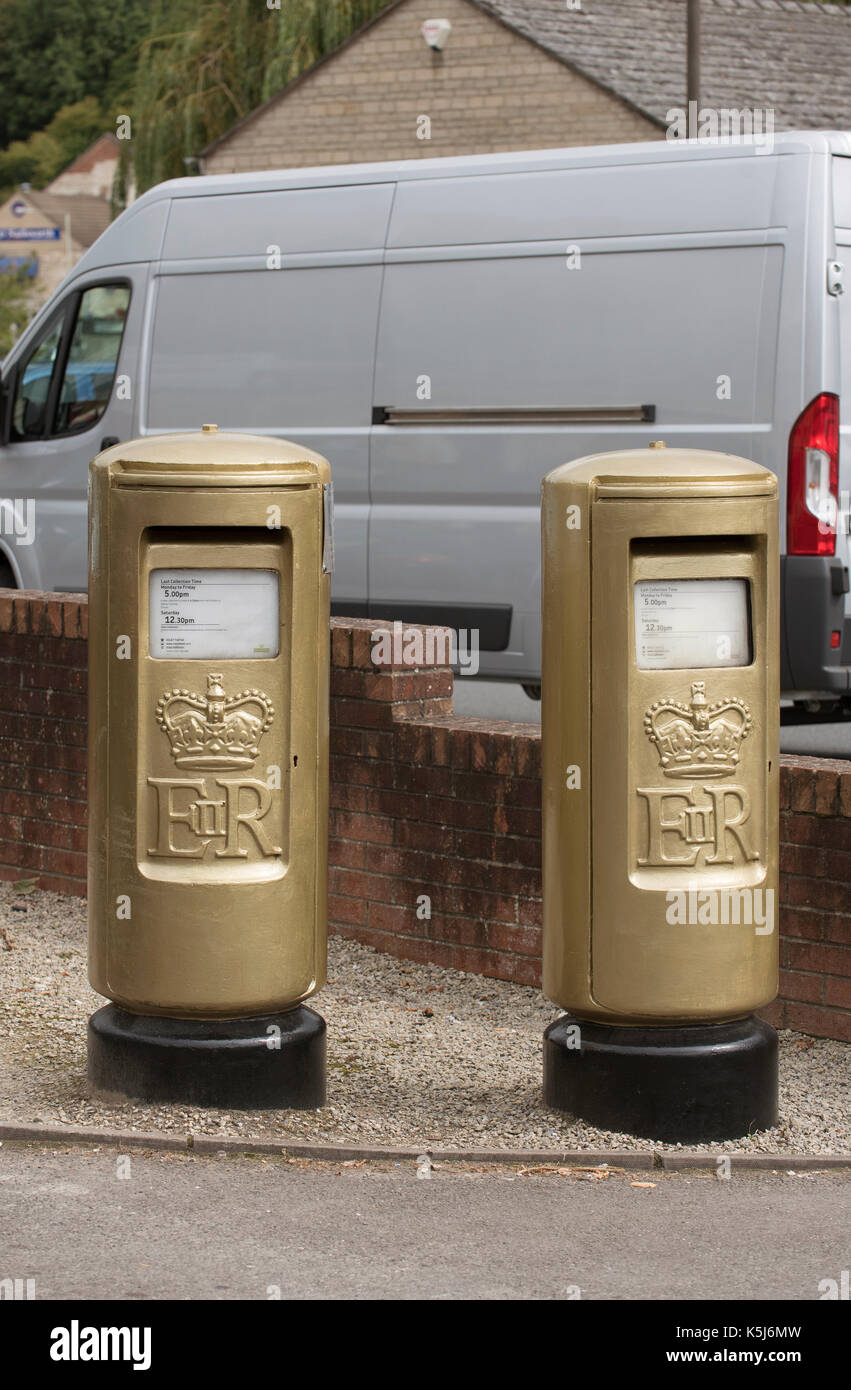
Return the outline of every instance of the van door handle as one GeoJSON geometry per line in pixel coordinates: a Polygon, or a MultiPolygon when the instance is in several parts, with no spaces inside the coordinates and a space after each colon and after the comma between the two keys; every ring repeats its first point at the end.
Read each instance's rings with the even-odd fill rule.
{"type": "Polygon", "coordinates": [[[106,436],[101,440],[100,449],[101,452],[118,444],[122,441],[116,436],[106,436]]]}

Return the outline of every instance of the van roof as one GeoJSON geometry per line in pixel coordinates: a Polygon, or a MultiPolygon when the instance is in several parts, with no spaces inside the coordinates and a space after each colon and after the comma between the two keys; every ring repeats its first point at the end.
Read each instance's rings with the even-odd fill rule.
{"type": "MultiPolygon", "coordinates": [[[[151,216],[153,205],[169,200],[239,193],[431,179],[576,168],[754,157],[755,142],[712,144],[706,141],[663,140],[604,146],[576,147],[354,164],[335,165],[178,178],[161,183],[144,193],[112,223],[78,264],[74,273],[102,266],[158,257],[163,227],[163,209],[156,209],[160,216],[151,216]]],[[[851,131],[776,132],[771,138],[773,154],[813,153],[851,156],[851,131]]]]}

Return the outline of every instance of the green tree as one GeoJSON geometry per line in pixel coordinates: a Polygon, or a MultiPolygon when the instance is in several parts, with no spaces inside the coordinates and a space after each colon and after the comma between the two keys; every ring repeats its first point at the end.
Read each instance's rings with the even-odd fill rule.
{"type": "Polygon", "coordinates": [[[0,196],[4,196],[22,182],[29,182],[38,187],[43,187],[101,134],[106,127],[108,118],[102,114],[98,101],[93,97],[87,97],[76,103],[62,108],[44,129],[33,133],[27,141],[15,141],[4,151],[0,151],[0,196]]]}
{"type": "Polygon", "coordinates": [[[110,113],[122,95],[130,91],[141,41],[148,31],[149,7],[147,0],[54,0],[50,5],[31,0],[0,0],[0,148],[45,128],[61,108],[74,105],[86,97],[94,97],[110,113]]]}
{"type": "Polygon", "coordinates": [[[344,40],[362,24],[385,8],[388,0],[281,0],[280,9],[254,0],[154,0],[149,38],[142,44],[136,76],[133,131],[136,179],[139,192],[164,179],[185,174],[187,160],[344,40]]]}
{"type": "Polygon", "coordinates": [[[31,315],[31,307],[25,268],[17,272],[9,271],[0,274],[0,358],[4,357],[22,332],[31,315]]]}

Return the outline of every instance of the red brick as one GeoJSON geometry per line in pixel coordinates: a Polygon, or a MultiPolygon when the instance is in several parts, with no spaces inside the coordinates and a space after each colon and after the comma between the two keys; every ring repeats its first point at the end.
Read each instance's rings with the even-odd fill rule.
{"type": "Polygon", "coordinates": [[[540,812],[541,806],[541,781],[528,778],[512,778],[505,783],[504,798],[506,806],[530,807],[540,812]]]}
{"type": "Polygon", "coordinates": [[[368,904],[363,900],[347,897],[328,894],[328,914],[329,922],[344,922],[359,925],[365,925],[367,917],[368,904]]]}
{"type": "Polygon", "coordinates": [[[396,933],[409,933],[417,919],[416,910],[414,903],[408,908],[388,902],[371,902],[368,906],[368,922],[371,928],[380,931],[396,931],[396,933]]]}
{"type": "Polygon", "coordinates": [[[354,757],[361,757],[364,752],[364,744],[365,734],[360,730],[344,729],[332,724],[330,730],[330,749],[332,757],[336,755],[354,757]]]}
{"type": "Polygon", "coordinates": [[[377,730],[366,730],[363,735],[363,756],[383,761],[391,760],[394,755],[394,733],[390,730],[385,731],[377,730]]]}
{"type": "Polygon", "coordinates": [[[489,944],[489,927],[486,922],[454,915],[434,921],[434,930],[428,934],[432,939],[436,936],[443,940],[450,939],[452,944],[461,947],[487,948],[489,944]]]}
{"type": "Polygon", "coordinates": [[[419,765],[425,762],[428,756],[429,746],[429,730],[427,725],[410,723],[400,723],[395,726],[394,754],[397,760],[419,765]]]}
{"type": "Polygon", "coordinates": [[[813,974],[796,971],[789,971],[781,970],[779,992],[787,999],[796,1000],[813,1003],[824,1003],[824,977],[820,974],[813,974]]]}
{"type": "Polygon", "coordinates": [[[374,788],[367,791],[367,809],[372,813],[388,816],[398,820],[409,819],[414,820],[422,818],[425,807],[423,798],[413,794],[409,794],[390,788],[374,788]]]}
{"type": "Polygon", "coordinates": [[[515,899],[466,887],[460,887],[452,890],[450,911],[470,917],[477,917],[495,922],[514,923],[516,918],[515,899]]]}
{"type": "Polygon", "coordinates": [[[397,845],[409,848],[450,855],[455,852],[455,831],[440,825],[404,821],[396,824],[394,841],[397,845]]]}
{"type": "Polygon", "coordinates": [[[87,893],[87,881],[85,877],[77,878],[62,878],[43,872],[39,877],[38,885],[39,889],[85,898],[87,893]]]}
{"type": "Polygon", "coordinates": [[[540,780],[541,773],[540,758],[540,733],[533,735],[526,735],[518,737],[515,747],[516,774],[521,777],[531,777],[540,780]]]}
{"type": "Polygon", "coordinates": [[[541,963],[539,959],[532,958],[518,957],[515,963],[515,972],[514,979],[517,984],[540,988],[542,971],[541,963]]]}
{"type": "Polygon", "coordinates": [[[21,635],[30,634],[38,631],[46,600],[39,601],[34,599],[25,598],[20,594],[13,599],[14,615],[14,630],[21,635]]]}
{"type": "Polygon", "coordinates": [[[331,663],[333,667],[344,668],[351,666],[351,635],[348,628],[340,625],[340,620],[331,618],[331,663]]]}
{"type": "Polygon", "coordinates": [[[843,883],[848,887],[848,906],[851,911],[851,850],[831,850],[826,852],[824,873],[827,878],[843,883]]]}
{"type": "Polygon", "coordinates": [[[330,682],[330,690],[332,697],[366,698],[366,690],[367,674],[361,670],[334,667],[331,671],[330,682]]]}
{"type": "Polygon", "coordinates": [[[491,755],[493,772],[503,776],[510,777],[516,773],[516,764],[515,753],[517,740],[513,734],[494,731],[491,737],[491,755]]]}
{"type": "Polygon", "coordinates": [[[792,938],[822,940],[824,935],[825,925],[825,917],[823,912],[782,904],[780,912],[780,929],[783,935],[792,938]]]}
{"type": "Polygon", "coordinates": [[[851,1013],[842,1012],[826,1007],[790,1001],[786,1005],[784,1012],[784,1027],[816,1036],[836,1038],[841,1041],[851,1042],[851,1013]]]}
{"type": "Polygon", "coordinates": [[[532,928],[500,923],[489,924],[489,943],[492,948],[519,955],[541,957],[541,932],[532,928]]]}
{"type": "Polygon", "coordinates": [[[839,814],[843,817],[851,819],[851,771],[845,771],[840,774],[839,781],[839,814]]]}
{"type": "Polygon", "coordinates": [[[433,797],[428,800],[427,818],[445,825],[456,825],[468,830],[488,831],[494,829],[494,820],[495,808],[487,804],[461,801],[451,797],[439,798],[433,797]]]}
{"type": "Polygon", "coordinates": [[[367,807],[367,788],[362,786],[347,786],[335,781],[330,784],[329,793],[329,807],[352,811],[365,811],[367,807]]]}
{"type": "Polygon", "coordinates": [[[448,729],[443,726],[434,726],[431,730],[431,764],[441,768],[451,767],[451,737],[448,729]]]}
{"type": "Polygon", "coordinates": [[[407,850],[381,845],[371,844],[366,847],[366,865],[372,872],[385,876],[407,878],[418,878],[423,877],[427,866],[431,862],[428,856],[407,850]]]}
{"type": "Polygon", "coordinates": [[[393,826],[391,820],[367,814],[345,812],[333,810],[330,816],[330,832],[339,838],[360,840],[378,843],[391,843],[393,834],[393,826]]]}
{"type": "Polygon", "coordinates": [[[361,626],[353,623],[351,634],[351,665],[358,668],[372,671],[374,668],[372,660],[372,649],[371,634],[373,630],[372,625],[361,626]]]}
{"type": "Polygon", "coordinates": [[[476,731],[471,734],[471,767],[475,770],[485,770],[490,771],[492,766],[491,741],[490,733],[476,731]]]}
{"type": "Polygon", "coordinates": [[[831,816],[837,814],[839,803],[838,774],[834,769],[814,772],[814,807],[817,814],[831,816]]]}
{"type": "Polygon", "coordinates": [[[329,863],[336,865],[359,868],[365,865],[367,846],[362,842],[329,837],[329,863]]]}
{"type": "Polygon", "coordinates": [[[780,843],[780,867],[781,875],[806,875],[810,877],[822,876],[825,872],[825,854],[824,850],[798,844],[780,843]]]}
{"type": "Polygon", "coordinates": [[[330,703],[330,715],[332,723],[343,727],[372,728],[390,720],[389,709],[375,702],[350,698],[337,698],[332,696],[330,703]]]}
{"type": "Polygon", "coordinates": [[[851,850],[851,819],[847,820],[839,817],[815,820],[815,824],[819,827],[818,842],[829,849],[851,850]]]}
{"type": "Polygon", "coordinates": [[[48,599],[42,614],[42,625],[40,629],[54,636],[61,636],[65,635],[63,628],[63,602],[58,599],[48,599]]]}
{"type": "Polygon", "coordinates": [[[457,953],[457,963],[455,968],[465,972],[483,975],[490,978],[505,979],[513,978],[514,970],[514,959],[500,953],[476,947],[459,947],[457,953]]]}
{"type": "Polygon", "coordinates": [[[518,807],[506,808],[506,832],[512,835],[529,836],[540,840],[541,834],[541,813],[539,809],[518,807]]]}
{"type": "Polygon", "coordinates": [[[793,969],[851,978],[851,949],[825,943],[807,943],[790,941],[786,943],[788,955],[788,967],[793,969]]]}
{"type": "Polygon", "coordinates": [[[454,773],[452,780],[452,793],[459,801],[492,803],[496,799],[502,800],[507,783],[505,778],[483,771],[478,772],[454,773]]]}
{"type": "Polygon", "coordinates": [[[829,912],[841,911],[849,904],[849,890],[847,884],[825,879],[806,879],[802,880],[792,879],[789,886],[800,884],[804,886],[795,889],[796,893],[804,895],[795,897],[794,901],[806,906],[829,912]]]}
{"type": "Polygon", "coordinates": [[[825,988],[824,1001],[829,1005],[839,1007],[851,1011],[851,979],[844,979],[832,976],[827,976],[824,981],[825,988]]]}
{"type": "Polygon", "coordinates": [[[366,900],[389,901],[392,879],[378,875],[332,865],[329,874],[329,891],[338,896],[352,897],[366,900]]]}
{"type": "Polygon", "coordinates": [[[57,875],[83,878],[86,874],[86,855],[69,849],[59,849],[51,847],[46,847],[41,852],[41,866],[44,871],[57,875]]]}
{"type": "Polygon", "coordinates": [[[28,820],[23,821],[22,832],[23,838],[36,845],[64,848],[84,853],[87,849],[87,830],[82,826],[51,821],[28,820]]]}
{"type": "Polygon", "coordinates": [[[394,766],[392,762],[366,758],[356,758],[334,754],[331,759],[330,774],[332,780],[344,785],[394,786],[394,766]]]}
{"type": "Polygon", "coordinates": [[[452,792],[452,774],[450,768],[436,767],[429,765],[417,766],[407,763],[396,764],[394,783],[395,788],[401,792],[418,794],[422,798],[428,796],[449,796],[452,792]]]}
{"type": "Polygon", "coordinates": [[[840,944],[851,946],[851,914],[833,914],[825,917],[825,936],[828,941],[840,944]]]}
{"type": "Polygon", "coordinates": [[[85,697],[79,694],[63,691],[46,691],[45,706],[45,712],[50,716],[57,717],[62,719],[79,721],[85,723],[87,716],[87,703],[85,697]]]}
{"type": "Polygon", "coordinates": [[[542,928],[542,902],[540,898],[523,898],[518,901],[518,923],[523,926],[542,928]]]}

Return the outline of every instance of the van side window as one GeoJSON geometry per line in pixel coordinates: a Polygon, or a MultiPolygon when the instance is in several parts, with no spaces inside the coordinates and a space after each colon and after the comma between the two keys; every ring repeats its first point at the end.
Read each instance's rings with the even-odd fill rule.
{"type": "Polygon", "coordinates": [[[109,284],[92,287],[68,297],[56,317],[48,324],[19,374],[12,416],[13,439],[38,439],[83,431],[102,417],[111,395],[130,298],[128,285],[109,284]]]}
{"type": "Polygon", "coordinates": [[[63,313],[49,325],[27,361],[19,379],[12,415],[13,438],[41,438],[44,432],[49,392],[57,360],[65,318],[63,313]]]}
{"type": "Polygon", "coordinates": [[[108,285],[87,289],[81,297],[59,395],[53,435],[83,430],[101,418],[110,399],[130,297],[130,290],[128,286],[108,285]]]}

